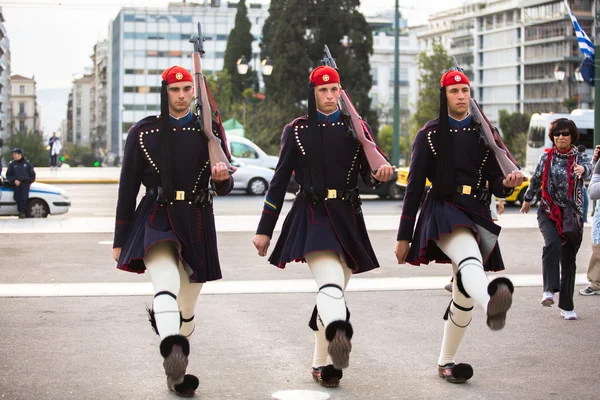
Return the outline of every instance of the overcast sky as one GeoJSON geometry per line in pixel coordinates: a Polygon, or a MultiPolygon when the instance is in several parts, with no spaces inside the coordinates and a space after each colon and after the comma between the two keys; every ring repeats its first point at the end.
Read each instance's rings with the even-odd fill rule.
{"type": "MultiPolygon", "coordinates": [[[[30,77],[34,75],[39,89],[70,87],[74,76],[82,73],[87,66],[91,66],[90,57],[96,42],[107,37],[109,21],[115,18],[121,7],[127,6],[146,7],[167,7],[169,0],[4,0],[0,3],[4,16],[6,29],[10,40],[11,62],[11,73],[30,77]]],[[[462,3],[462,0],[430,0],[426,2],[415,0],[400,0],[401,13],[408,18],[409,25],[425,23],[428,13],[454,7],[462,3]]],[[[394,0],[361,0],[361,10],[366,16],[394,8],[394,0]]],[[[53,121],[50,126],[44,124],[45,130],[54,130],[59,126],[53,121]]],[[[47,120],[46,116],[42,107],[42,119],[47,120]]],[[[265,3],[268,0],[258,0],[265,3]]]]}

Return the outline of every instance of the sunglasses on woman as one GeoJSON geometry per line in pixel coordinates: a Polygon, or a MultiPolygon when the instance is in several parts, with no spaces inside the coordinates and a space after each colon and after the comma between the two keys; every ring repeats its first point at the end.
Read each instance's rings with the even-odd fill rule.
{"type": "Polygon", "coordinates": [[[552,133],[553,137],[557,137],[562,136],[567,137],[571,136],[570,132],[566,131],[561,131],[563,132],[554,132],[552,133]]]}

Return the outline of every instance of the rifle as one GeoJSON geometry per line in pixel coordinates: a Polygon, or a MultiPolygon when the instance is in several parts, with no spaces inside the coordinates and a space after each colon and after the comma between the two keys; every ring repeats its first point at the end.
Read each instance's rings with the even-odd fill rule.
{"type": "MultiPolygon", "coordinates": [[[[493,152],[502,172],[505,176],[515,171],[519,171],[520,169],[517,162],[506,147],[496,130],[489,121],[473,97],[470,97],[470,112],[475,123],[480,127],[483,134],[483,138],[488,146],[493,152]]],[[[452,57],[455,66],[453,69],[463,73],[463,69],[459,66],[457,61],[453,55],[452,57]]],[[[524,181],[528,180],[525,176],[524,181]]]]}
{"type": "MultiPolygon", "coordinates": [[[[363,126],[364,122],[353,105],[346,91],[340,88],[339,108],[342,114],[349,123],[349,130],[351,135],[359,141],[363,148],[370,168],[374,175],[380,166],[385,165],[390,165],[385,157],[371,138],[367,138],[368,132],[363,126]]],[[[327,45],[324,45],[324,57],[321,61],[322,64],[338,70],[338,68],[334,58],[333,58],[327,45]]]]}
{"type": "Polygon", "coordinates": [[[195,93],[195,99],[197,119],[196,123],[197,127],[203,132],[208,141],[208,148],[211,170],[217,163],[221,162],[225,163],[230,174],[234,172],[229,161],[229,157],[223,150],[221,146],[221,139],[217,138],[213,133],[212,126],[213,121],[211,113],[211,102],[215,109],[215,113],[223,141],[225,141],[225,148],[227,149],[225,133],[220,120],[220,116],[210,93],[205,77],[202,73],[201,62],[201,57],[205,52],[203,48],[203,43],[204,39],[201,33],[201,23],[198,23],[198,36],[194,36],[188,41],[194,45],[193,60],[193,70],[195,93]]]}

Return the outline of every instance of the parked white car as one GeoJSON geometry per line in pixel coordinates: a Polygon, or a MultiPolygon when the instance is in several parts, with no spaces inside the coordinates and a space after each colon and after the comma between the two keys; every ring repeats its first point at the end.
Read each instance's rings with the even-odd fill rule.
{"type": "Polygon", "coordinates": [[[264,195],[267,191],[271,180],[274,174],[274,170],[258,166],[245,164],[245,163],[234,157],[232,157],[231,164],[238,169],[234,174],[234,189],[247,191],[246,192],[251,195],[264,195]]]}
{"type": "Polygon", "coordinates": [[[229,135],[227,138],[228,145],[231,155],[240,161],[248,165],[253,165],[273,169],[275,169],[278,161],[278,157],[268,155],[259,147],[251,141],[241,136],[229,135]]]}
{"type": "MultiPolygon", "coordinates": [[[[45,218],[50,214],[54,215],[67,213],[71,205],[66,191],[53,185],[35,182],[31,185],[27,207],[27,217],[34,218],[45,218]]],[[[14,200],[14,192],[10,183],[1,176],[0,193],[0,216],[19,216],[16,202],[14,200]]]]}

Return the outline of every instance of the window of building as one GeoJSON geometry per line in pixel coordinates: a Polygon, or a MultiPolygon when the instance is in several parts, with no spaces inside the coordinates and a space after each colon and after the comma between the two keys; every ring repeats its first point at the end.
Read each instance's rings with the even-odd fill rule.
{"type": "Polygon", "coordinates": [[[378,83],[378,70],[377,68],[373,68],[371,69],[372,81],[372,85],[377,85],[378,83]]]}
{"type": "Polygon", "coordinates": [[[19,114],[25,114],[25,103],[23,102],[19,102],[19,114]]]}
{"type": "Polygon", "coordinates": [[[243,158],[258,159],[258,155],[255,150],[251,147],[245,144],[233,142],[230,143],[231,149],[231,154],[236,157],[243,158]]]}
{"type": "Polygon", "coordinates": [[[25,121],[19,121],[19,131],[21,132],[25,132],[26,128],[25,121]]]}
{"type": "Polygon", "coordinates": [[[19,88],[19,93],[20,95],[24,95],[25,93],[25,87],[24,85],[20,85],[19,88]]]}
{"type": "Polygon", "coordinates": [[[0,102],[0,113],[3,112],[3,103],[0,102]]]}
{"type": "Polygon", "coordinates": [[[3,86],[4,85],[0,84],[0,94],[4,93],[3,92],[3,86]]]}

